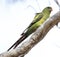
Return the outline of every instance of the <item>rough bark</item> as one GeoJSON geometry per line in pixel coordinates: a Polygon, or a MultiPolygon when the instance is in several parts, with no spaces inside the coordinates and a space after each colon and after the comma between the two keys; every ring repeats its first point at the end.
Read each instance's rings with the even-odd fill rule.
{"type": "Polygon", "coordinates": [[[7,51],[3,53],[0,54],[0,57],[24,57],[24,55],[26,55],[38,42],[40,42],[49,31],[52,27],[53,29],[53,25],[54,27],[59,21],[60,23],[60,11],[58,11],[58,12],[47,20],[43,25],[39,27],[36,31],[31,37],[31,38],[22,43],[21,46],[17,47],[16,49],[12,49],[12,50],[7,52],[7,51]]]}

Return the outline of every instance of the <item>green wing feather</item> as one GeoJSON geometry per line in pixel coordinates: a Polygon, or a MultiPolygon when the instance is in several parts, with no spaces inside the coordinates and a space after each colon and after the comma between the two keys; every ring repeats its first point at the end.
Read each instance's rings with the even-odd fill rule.
{"type": "Polygon", "coordinates": [[[36,13],[36,14],[33,21],[31,23],[28,27],[29,28],[34,24],[40,20],[43,16],[43,14],[41,13],[36,13]]]}
{"type": "Polygon", "coordinates": [[[29,28],[34,24],[40,20],[43,16],[43,14],[41,13],[36,13],[36,14],[33,20],[29,26],[25,29],[21,35],[23,35],[28,29],[29,28]]]}

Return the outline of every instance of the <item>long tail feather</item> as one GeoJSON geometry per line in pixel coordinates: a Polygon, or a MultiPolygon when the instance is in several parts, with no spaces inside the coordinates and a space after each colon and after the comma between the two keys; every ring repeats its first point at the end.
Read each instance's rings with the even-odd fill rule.
{"type": "Polygon", "coordinates": [[[18,40],[14,47],[14,49],[25,39],[26,39],[25,35],[24,37],[20,38],[20,40],[18,40]]]}
{"type": "Polygon", "coordinates": [[[13,48],[15,49],[22,41],[26,38],[25,35],[21,35],[23,36],[17,40],[7,51],[8,51],[13,48]]]}

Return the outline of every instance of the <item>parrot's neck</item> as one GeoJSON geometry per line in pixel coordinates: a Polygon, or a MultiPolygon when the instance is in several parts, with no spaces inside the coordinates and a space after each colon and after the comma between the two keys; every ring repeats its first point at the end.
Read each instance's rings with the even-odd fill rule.
{"type": "Polygon", "coordinates": [[[51,11],[50,13],[49,10],[44,10],[42,11],[44,15],[50,15],[51,11]]]}
{"type": "Polygon", "coordinates": [[[46,11],[47,12],[43,12],[44,15],[50,15],[50,12],[46,11]]]}
{"type": "Polygon", "coordinates": [[[48,17],[49,19],[50,13],[49,12],[43,12],[43,16],[44,14],[43,18],[45,21],[48,17]]]}

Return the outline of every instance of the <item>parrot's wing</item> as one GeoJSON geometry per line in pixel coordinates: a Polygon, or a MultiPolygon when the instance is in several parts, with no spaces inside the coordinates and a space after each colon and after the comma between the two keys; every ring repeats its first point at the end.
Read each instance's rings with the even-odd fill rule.
{"type": "Polygon", "coordinates": [[[43,14],[41,13],[36,13],[35,17],[33,18],[35,19],[43,17],[43,14]]]}
{"type": "Polygon", "coordinates": [[[36,14],[33,21],[31,23],[23,32],[21,35],[23,35],[28,29],[29,28],[34,24],[40,20],[43,16],[43,14],[41,13],[36,13],[36,14]]]}
{"type": "Polygon", "coordinates": [[[43,14],[41,13],[36,13],[36,14],[33,21],[31,23],[28,27],[29,28],[34,24],[40,20],[43,16],[43,14]]]}

